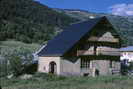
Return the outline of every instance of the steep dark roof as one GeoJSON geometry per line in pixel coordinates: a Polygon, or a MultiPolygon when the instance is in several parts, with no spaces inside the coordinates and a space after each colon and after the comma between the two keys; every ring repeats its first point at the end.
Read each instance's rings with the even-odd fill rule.
{"type": "Polygon", "coordinates": [[[90,20],[75,24],[72,25],[65,29],[64,30],[64,31],[59,34],[53,39],[49,41],[45,48],[44,48],[37,54],[40,56],[64,56],[62,55],[66,52],[75,44],[87,33],[99,22],[103,19],[106,19],[106,17],[99,17],[101,18],[90,19],[90,20]]]}

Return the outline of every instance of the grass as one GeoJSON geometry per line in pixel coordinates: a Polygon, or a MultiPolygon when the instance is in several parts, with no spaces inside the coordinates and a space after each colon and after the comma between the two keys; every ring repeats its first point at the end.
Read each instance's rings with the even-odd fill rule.
{"type": "Polygon", "coordinates": [[[3,88],[1,89],[133,89],[133,77],[121,76],[110,76],[106,77],[104,76],[92,78],[93,77],[67,77],[51,75],[43,74],[35,74],[31,79],[23,80],[19,78],[8,79],[2,78],[0,80],[1,80],[1,84],[3,88]]]}
{"type": "Polygon", "coordinates": [[[40,48],[40,45],[35,43],[29,44],[24,43],[19,41],[9,40],[5,41],[1,41],[0,48],[4,48],[2,49],[6,48],[10,49],[10,48],[23,47],[27,48],[28,49],[36,50],[40,48]]]}

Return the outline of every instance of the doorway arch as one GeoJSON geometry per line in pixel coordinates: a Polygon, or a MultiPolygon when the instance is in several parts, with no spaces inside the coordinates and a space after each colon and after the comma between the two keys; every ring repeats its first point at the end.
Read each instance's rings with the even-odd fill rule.
{"type": "Polygon", "coordinates": [[[55,62],[53,61],[49,63],[49,73],[56,74],[57,72],[57,66],[55,62]]]}

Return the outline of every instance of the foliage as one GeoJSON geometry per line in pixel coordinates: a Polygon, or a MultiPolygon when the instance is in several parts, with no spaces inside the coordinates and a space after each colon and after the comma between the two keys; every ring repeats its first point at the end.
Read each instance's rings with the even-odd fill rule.
{"type": "Polygon", "coordinates": [[[121,66],[121,73],[124,75],[132,75],[133,73],[133,62],[131,62],[127,64],[126,65],[124,61],[122,61],[121,66]]]}
{"type": "Polygon", "coordinates": [[[23,80],[19,78],[7,79],[1,78],[1,80],[4,80],[1,84],[3,88],[4,89],[26,89],[24,88],[29,89],[132,89],[133,85],[133,77],[123,76],[104,76],[92,78],[93,77],[64,77],[52,75],[44,74],[43,73],[39,74],[38,73],[34,75],[33,76],[31,79],[23,80]]]}
{"type": "Polygon", "coordinates": [[[133,62],[131,62],[129,67],[130,68],[128,69],[133,71],[133,62]]]}
{"type": "Polygon", "coordinates": [[[27,43],[37,42],[35,43],[41,43],[50,39],[56,34],[57,30],[59,31],[59,29],[63,28],[63,27],[68,25],[70,23],[75,21],[76,20],[62,13],[59,13],[46,6],[43,5],[38,2],[31,0],[1,0],[0,3],[0,12],[1,10],[0,17],[0,40],[3,41],[7,39],[13,39],[27,43]]]}
{"type": "Polygon", "coordinates": [[[27,45],[23,43],[14,41],[6,41],[1,43],[3,44],[0,47],[1,48],[0,53],[1,59],[0,57],[0,62],[1,64],[0,69],[1,73],[0,76],[3,76],[13,74],[16,76],[21,74],[23,73],[25,68],[32,63],[33,55],[32,55],[35,50],[38,50],[36,49],[40,47],[34,44],[34,47],[33,44],[29,45],[31,44],[27,44],[27,45]]]}

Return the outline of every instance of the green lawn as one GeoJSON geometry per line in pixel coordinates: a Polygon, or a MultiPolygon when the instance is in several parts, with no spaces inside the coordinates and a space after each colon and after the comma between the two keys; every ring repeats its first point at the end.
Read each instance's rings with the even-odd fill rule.
{"type": "Polygon", "coordinates": [[[100,77],[94,77],[96,78],[88,77],[62,77],[44,74],[35,74],[32,78],[27,80],[23,80],[18,78],[8,79],[2,78],[0,79],[2,87],[4,87],[1,89],[133,89],[133,75],[132,77],[122,76],[116,76],[100,77]]]}

